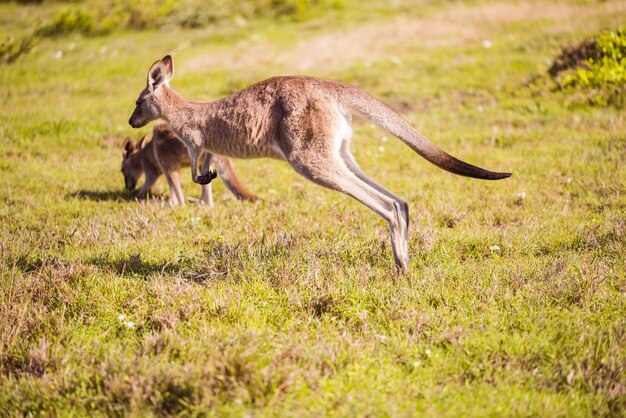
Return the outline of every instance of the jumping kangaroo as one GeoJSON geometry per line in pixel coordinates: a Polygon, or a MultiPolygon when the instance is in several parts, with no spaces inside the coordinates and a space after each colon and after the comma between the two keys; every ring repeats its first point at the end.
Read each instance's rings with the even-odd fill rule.
{"type": "Polygon", "coordinates": [[[495,180],[510,177],[510,173],[491,172],[456,159],[433,144],[393,110],[358,87],[341,82],[303,76],[274,77],[250,86],[229,96],[213,102],[192,101],[183,98],[168,85],[173,75],[173,59],[168,55],[153,64],[148,71],[147,85],[140,94],[129,122],[132,127],[139,128],[158,118],[166,120],[188,148],[192,162],[191,168],[193,181],[200,184],[209,181],[212,175],[208,166],[212,153],[238,158],[270,157],[286,161],[299,174],[317,184],[347,194],[377,213],[389,223],[392,249],[396,266],[405,271],[408,267],[408,203],[373,181],[362,172],[351,154],[349,145],[352,134],[351,113],[355,111],[400,139],[421,156],[442,169],[456,174],[480,179],[495,180]],[[201,175],[198,177],[198,160],[203,149],[208,152],[201,175]]]}
{"type": "MultiPolygon", "coordinates": [[[[184,205],[185,201],[180,182],[179,175],[180,166],[190,166],[190,158],[186,147],[171,129],[167,123],[162,122],[155,125],[153,129],[152,140],[144,145],[145,137],[135,143],[128,139],[123,142],[123,159],[121,169],[124,177],[127,190],[133,190],[142,174],[145,174],[145,181],[136,196],[141,199],[145,197],[161,174],[165,174],[170,190],[170,202],[173,206],[178,205],[184,205]]],[[[239,199],[254,201],[259,199],[245,187],[237,176],[230,158],[219,156],[214,156],[213,161],[220,177],[230,191],[239,199]]],[[[200,201],[212,208],[213,204],[211,185],[202,185],[202,192],[200,201]]]]}

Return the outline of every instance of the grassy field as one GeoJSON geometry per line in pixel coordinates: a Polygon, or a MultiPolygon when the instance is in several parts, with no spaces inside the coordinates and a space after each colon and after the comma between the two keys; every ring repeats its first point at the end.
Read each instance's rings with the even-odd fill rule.
{"type": "MultiPolygon", "coordinates": [[[[560,91],[545,73],[561,48],[626,22],[626,4],[619,1],[432,2],[417,1],[355,4],[348,2],[293,18],[269,15],[238,15],[195,29],[165,24],[157,29],[124,27],[102,34],[71,33],[33,37],[33,48],[0,68],[0,416],[38,415],[327,416],[626,416],[626,125],[623,108],[587,105],[585,90],[560,91]],[[410,202],[410,272],[404,276],[394,274],[387,224],[359,203],[301,179],[283,163],[270,160],[235,161],[239,176],[262,202],[237,202],[218,179],[213,183],[216,202],[214,210],[191,203],[182,208],[169,208],[167,183],[161,179],[149,201],[137,201],[123,187],[120,146],[125,136],[137,138],[151,129],[132,130],[127,123],[151,62],[172,53],[176,72],[171,85],[187,98],[212,100],[274,74],[304,74],[340,79],[360,86],[398,110],[435,143],[457,157],[489,169],[514,172],[512,179],[486,183],[449,174],[424,161],[392,136],[364,122],[355,123],[354,154],[366,173],[410,202]]],[[[65,5],[54,2],[41,5],[0,3],[0,35],[25,40],[65,5]]],[[[186,195],[200,196],[187,169],[182,174],[186,195]]]]}

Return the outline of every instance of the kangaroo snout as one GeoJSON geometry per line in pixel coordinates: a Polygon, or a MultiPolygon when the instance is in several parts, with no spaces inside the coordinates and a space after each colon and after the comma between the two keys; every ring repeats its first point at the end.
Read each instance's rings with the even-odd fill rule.
{"type": "Polygon", "coordinates": [[[128,122],[129,122],[129,125],[133,128],[141,128],[143,127],[153,119],[147,119],[141,115],[138,115],[134,113],[130,118],[128,122]]]}
{"type": "Polygon", "coordinates": [[[136,181],[133,179],[126,176],[125,177],[125,186],[128,191],[131,191],[135,189],[136,185],[136,181]]]}

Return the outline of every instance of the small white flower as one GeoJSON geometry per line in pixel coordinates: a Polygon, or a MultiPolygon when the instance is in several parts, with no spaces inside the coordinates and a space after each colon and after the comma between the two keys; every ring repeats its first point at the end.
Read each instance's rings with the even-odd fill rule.
{"type": "Polygon", "coordinates": [[[495,252],[499,252],[501,250],[499,246],[497,245],[493,245],[489,247],[490,250],[495,252]]]}
{"type": "Polygon", "coordinates": [[[384,146],[379,146],[378,149],[378,151],[382,153],[382,152],[386,151],[385,150],[384,146]]]}
{"type": "Polygon", "coordinates": [[[478,105],[480,106],[477,106],[477,111],[482,113],[483,111],[484,113],[484,107],[482,105],[478,105]]]}
{"type": "Polygon", "coordinates": [[[391,62],[396,65],[400,65],[402,64],[402,60],[398,57],[397,56],[393,56],[391,57],[390,58],[391,62]]]}
{"type": "Polygon", "coordinates": [[[484,48],[488,49],[492,47],[493,45],[491,41],[487,39],[485,39],[482,44],[484,48]]]}
{"type": "Polygon", "coordinates": [[[60,60],[63,56],[63,51],[61,50],[59,50],[55,52],[55,56],[54,54],[55,59],[60,60]]]}
{"type": "Polygon", "coordinates": [[[426,349],[425,352],[426,355],[429,356],[432,354],[432,353],[430,349],[426,349]]]}
{"type": "Polygon", "coordinates": [[[420,366],[422,364],[418,361],[414,361],[412,364],[412,366],[416,368],[420,366]]]}
{"type": "Polygon", "coordinates": [[[135,327],[135,323],[131,321],[128,321],[124,322],[124,325],[129,329],[134,329],[135,327]]]}
{"type": "Polygon", "coordinates": [[[517,193],[517,197],[522,200],[526,198],[527,194],[527,193],[522,191],[522,192],[517,193]]]}
{"type": "Polygon", "coordinates": [[[383,135],[381,139],[382,141],[383,142],[387,142],[388,140],[388,138],[385,134],[384,137],[383,135]]]}
{"type": "Polygon", "coordinates": [[[107,48],[106,46],[102,46],[99,51],[101,55],[102,54],[105,54],[107,52],[107,48]]]}
{"type": "Polygon", "coordinates": [[[120,314],[117,319],[120,321],[124,321],[126,318],[127,317],[123,314],[120,314]]]}

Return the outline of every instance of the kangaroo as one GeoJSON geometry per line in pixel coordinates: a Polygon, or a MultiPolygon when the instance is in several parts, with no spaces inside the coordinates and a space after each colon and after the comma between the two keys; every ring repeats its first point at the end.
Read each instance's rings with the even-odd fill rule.
{"type": "MultiPolygon", "coordinates": [[[[170,190],[170,202],[173,206],[184,205],[185,201],[179,178],[179,170],[181,166],[190,166],[189,154],[185,146],[166,123],[162,122],[155,125],[153,129],[152,140],[145,145],[145,137],[135,143],[128,139],[124,140],[123,149],[122,173],[124,174],[126,189],[133,190],[142,174],[145,174],[145,182],[136,196],[141,199],[145,197],[161,174],[165,174],[170,190]]],[[[232,161],[226,157],[217,156],[213,159],[217,172],[229,190],[239,199],[254,201],[259,198],[245,188],[235,173],[232,161]]],[[[213,207],[211,184],[202,185],[202,192],[200,202],[213,207]]]]}
{"type": "Polygon", "coordinates": [[[510,177],[511,173],[492,172],[466,163],[451,156],[433,144],[393,110],[358,87],[341,82],[304,76],[288,76],[274,77],[252,85],[227,97],[211,102],[186,100],[169,86],[174,72],[172,57],[168,55],[153,64],[148,71],[146,87],[141,91],[129,121],[131,127],[138,128],[158,118],[165,119],[187,147],[191,158],[192,181],[202,184],[210,181],[212,174],[208,167],[212,154],[241,158],[269,157],[285,161],[299,174],[318,185],[341,192],[357,200],[386,220],[390,226],[391,246],[397,269],[404,271],[408,268],[408,230],[409,212],[407,202],[373,181],[363,173],[352,156],[349,145],[352,134],[351,114],[355,111],[400,139],[418,154],[435,165],[454,174],[481,179],[494,180],[510,177]],[[201,173],[198,176],[198,163],[201,151],[208,151],[201,173]]]}

